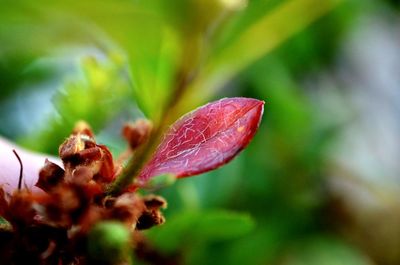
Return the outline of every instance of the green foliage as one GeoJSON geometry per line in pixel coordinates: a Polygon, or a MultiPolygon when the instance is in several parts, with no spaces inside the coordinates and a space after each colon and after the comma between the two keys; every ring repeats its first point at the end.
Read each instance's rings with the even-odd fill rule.
{"type": "Polygon", "coordinates": [[[150,230],[147,234],[150,238],[152,243],[156,245],[160,249],[166,252],[174,252],[180,249],[194,249],[205,243],[215,242],[234,239],[249,233],[254,227],[254,222],[248,214],[244,214],[222,210],[207,211],[184,211],[168,219],[168,223],[160,227],[150,230]]]}
{"type": "MultiPolygon", "coordinates": [[[[292,0],[290,1],[284,1],[279,4],[273,5],[273,3],[266,4],[265,1],[254,1],[250,7],[255,7],[249,9],[248,13],[244,13],[243,17],[238,17],[235,24],[231,25],[227,33],[222,34],[222,37],[216,40],[213,49],[210,49],[209,59],[205,64],[197,79],[193,83],[188,90],[188,96],[191,102],[201,103],[211,96],[230,80],[240,72],[291,37],[308,26],[317,19],[329,12],[340,4],[342,0],[331,0],[322,2],[313,0],[292,0]],[[201,95],[195,92],[201,90],[201,95]],[[307,12],[307,16],[301,15],[307,12]]],[[[187,102],[182,102],[182,108],[187,109],[191,109],[187,102]]]]}
{"type": "Polygon", "coordinates": [[[179,1],[174,5],[168,5],[161,1],[105,1],[92,8],[93,0],[71,5],[66,2],[43,1],[34,5],[25,0],[16,6],[10,4],[4,11],[4,27],[0,29],[0,37],[5,39],[5,54],[26,49],[27,42],[20,42],[19,37],[32,40],[30,51],[37,56],[54,45],[79,44],[90,42],[104,52],[121,48],[127,53],[130,74],[133,80],[137,103],[147,117],[156,122],[160,121],[168,107],[177,103],[181,104],[171,117],[171,121],[202,103],[241,70],[335,7],[341,0],[330,0],[323,3],[316,0],[295,0],[266,3],[262,0],[250,1],[250,8],[243,11],[231,10],[228,4],[217,1],[179,1]],[[184,89],[181,85],[189,86],[186,100],[176,100],[184,89]],[[22,16],[32,19],[30,24],[23,19],[16,24],[12,21],[12,16],[22,16]],[[104,33],[111,37],[113,43],[104,37],[104,33]],[[62,23],[66,20],[73,22],[70,24],[62,23]],[[306,9],[308,16],[302,14],[306,9]],[[313,5],[319,8],[308,8],[313,5]],[[222,31],[223,27],[229,30],[222,31]],[[26,32],[23,36],[18,34],[26,32]]]}
{"type": "Polygon", "coordinates": [[[305,240],[301,240],[293,246],[294,250],[291,254],[284,256],[282,264],[285,265],[340,265],[345,264],[360,265],[371,264],[371,261],[365,257],[351,246],[331,237],[325,236],[319,236],[305,240]]]}
{"type": "Polygon", "coordinates": [[[82,63],[82,80],[74,79],[65,82],[64,88],[57,91],[53,98],[55,106],[57,110],[57,115],[51,114],[43,125],[43,128],[37,130],[34,135],[30,135],[21,140],[21,143],[33,149],[39,150],[43,152],[52,153],[57,151],[59,145],[72,129],[77,121],[82,120],[86,121],[91,125],[95,132],[99,132],[108,123],[120,113],[134,107],[132,103],[132,87],[122,58],[118,55],[113,55],[106,61],[102,62],[92,57],[85,58],[82,63]]]}

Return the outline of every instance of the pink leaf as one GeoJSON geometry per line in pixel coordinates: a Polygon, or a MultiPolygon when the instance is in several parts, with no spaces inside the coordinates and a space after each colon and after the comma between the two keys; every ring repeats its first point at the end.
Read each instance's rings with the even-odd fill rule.
{"type": "Polygon", "coordinates": [[[247,98],[226,98],[207,104],[185,115],[171,126],[165,135],[150,161],[145,165],[137,179],[139,185],[142,186],[152,177],[168,173],[173,174],[177,177],[186,177],[206,172],[212,170],[225,164],[234,158],[241,150],[245,148],[254,136],[262,117],[264,102],[259,100],[247,98]]]}

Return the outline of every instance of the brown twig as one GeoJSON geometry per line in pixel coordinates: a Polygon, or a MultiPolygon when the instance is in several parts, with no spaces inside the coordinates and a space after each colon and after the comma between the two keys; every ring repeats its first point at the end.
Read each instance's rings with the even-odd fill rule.
{"type": "Polygon", "coordinates": [[[13,150],[12,150],[15,155],[17,158],[19,162],[20,166],[19,180],[18,183],[18,190],[21,190],[22,183],[23,173],[23,165],[20,157],[14,148],[13,150]]]}

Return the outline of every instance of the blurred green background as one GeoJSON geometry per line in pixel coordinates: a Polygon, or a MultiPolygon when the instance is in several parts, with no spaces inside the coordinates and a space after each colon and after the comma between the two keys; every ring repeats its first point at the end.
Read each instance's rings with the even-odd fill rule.
{"type": "Polygon", "coordinates": [[[56,154],[60,143],[69,133],[77,120],[84,119],[92,125],[100,142],[109,145],[115,156],[125,148],[119,129],[125,121],[146,117],[158,124],[169,124],[186,112],[214,99],[230,96],[254,97],[266,101],[264,117],[259,131],[252,143],[241,155],[225,167],[204,175],[180,180],[175,185],[156,192],[168,199],[167,223],[146,233],[149,240],[163,255],[183,264],[246,264],[309,265],[363,264],[400,265],[400,141],[398,133],[400,129],[400,18],[398,1],[368,0],[203,0],[31,1],[2,0],[0,10],[0,135],[35,151],[56,154]]]}

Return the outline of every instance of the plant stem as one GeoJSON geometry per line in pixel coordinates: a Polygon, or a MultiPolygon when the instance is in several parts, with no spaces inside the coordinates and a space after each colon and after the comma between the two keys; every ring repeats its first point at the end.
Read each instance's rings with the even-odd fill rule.
{"type": "Polygon", "coordinates": [[[174,88],[172,95],[164,106],[164,110],[158,123],[154,128],[147,142],[140,146],[128,163],[128,164],[121,174],[108,189],[107,194],[114,196],[119,194],[130,185],[133,183],[134,179],[140,172],[145,163],[156,148],[161,139],[163,132],[167,129],[176,113],[174,109],[182,99],[187,89],[198,75],[202,64],[201,55],[205,55],[199,49],[200,43],[196,42],[195,48],[191,45],[187,45],[183,54],[180,70],[176,73],[174,88]],[[194,56],[194,62],[192,68],[185,67],[185,61],[189,56],[194,56]],[[193,50],[197,50],[198,54],[193,54],[193,50]]]}
{"type": "Polygon", "coordinates": [[[107,194],[110,195],[115,196],[119,194],[132,183],[134,179],[139,173],[144,164],[147,160],[155,146],[158,141],[160,133],[160,127],[158,127],[150,136],[148,141],[141,146],[134,154],[130,159],[127,166],[124,169],[120,176],[117,177],[117,178],[108,189],[107,194]]]}

